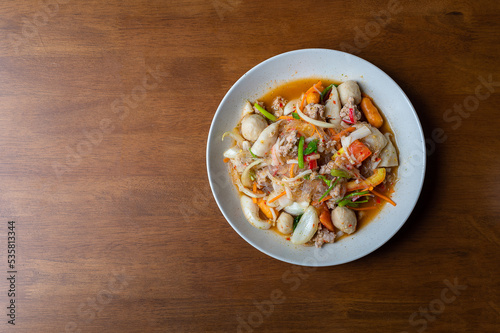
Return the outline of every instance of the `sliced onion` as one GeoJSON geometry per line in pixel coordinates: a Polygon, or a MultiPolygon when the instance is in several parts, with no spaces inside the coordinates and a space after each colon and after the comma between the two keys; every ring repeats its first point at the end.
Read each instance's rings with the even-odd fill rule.
{"type": "Polygon", "coordinates": [[[263,162],[263,159],[258,159],[253,162],[246,167],[241,176],[241,180],[242,184],[246,187],[250,187],[252,186],[252,182],[250,178],[250,172],[253,167],[263,162]]]}
{"type": "Polygon", "coordinates": [[[332,128],[337,127],[333,124],[321,121],[316,120],[311,118],[307,116],[303,113],[302,112],[299,107],[298,102],[297,103],[296,110],[298,114],[303,120],[312,124],[319,127],[328,128],[332,128]]]}
{"type": "Polygon", "coordinates": [[[345,136],[341,138],[341,142],[342,146],[344,149],[345,150],[351,145],[352,141],[350,136],[345,136]]]}
{"type": "Polygon", "coordinates": [[[318,228],[319,220],[318,215],[316,210],[313,206],[309,206],[304,213],[300,219],[293,233],[291,238],[291,242],[295,244],[303,244],[308,242],[313,237],[316,232],[318,228]]]}
{"type": "Polygon", "coordinates": [[[342,149],[343,148],[345,156],[347,157],[350,163],[354,165],[358,164],[357,160],[350,154],[348,148],[351,144],[352,143],[351,138],[350,136],[345,136],[341,138],[342,149]]]}
{"type": "Polygon", "coordinates": [[[284,196],[283,196],[277,200],[279,202],[279,206],[285,207],[288,206],[293,203],[293,200],[289,199],[286,195],[284,196]]]}
{"type": "Polygon", "coordinates": [[[244,139],[239,133],[236,127],[231,131],[225,132],[222,137],[222,139],[223,141],[225,137],[228,136],[232,137],[237,143],[240,147],[243,141],[245,141],[244,139]]]}
{"type": "Polygon", "coordinates": [[[350,134],[349,137],[351,138],[351,142],[352,142],[356,140],[361,139],[371,134],[371,131],[367,126],[363,125],[361,126],[350,134]]]}
{"type": "Polygon", "coordinates": [[[271,213],[272,213],[274,223],[275,221],[276,223],[277,217],[277,215],[274,209],[272,208],[270,208],[271,213]]]}
{"type": "Polygon", "coordinates": [[[265,230],[270,228],[271,224],[264,220],[260,219],[259,214],[259,209],[257,205],[249,197],[242,195],[240,199],[240,203],[242,208],[243,214],[250,224],[259,229],[263,229],[265,230]]]}
{"type": "Polygon", "coordinates": [[[308,155],[306,158],[307,161],[311,161],[316,160],[320,158],[320,154],[316,154],[312,155],[308,155]]]}
{"type": "Polygon", "coordinates": [[[310,137],[309,137],[305,139],[305,143],[308,143],[316,139],[316,136],[312,136],[310,137]]]}
{"type": "Polygon", "coordinates": [[[291,101],[290,101],[285,105],[284,110],[284,115],[287,115],[295,111],[297,101],[299,101],[296,99],[291,101]]]}
{"type": "MultiPolygon", "coordinates": [[[[270,207],[272,207],[274,208],[279,206],[279,200],[275,200],[271,202],[270,201],[274,199],[276,197],[281,193],[280,191],[275,189],[274,191],[270,193],[266,200],[266,204],[270,207]]],[[[279,188],[279,186],[274,186],[274,182],[273,185],[274,188],[279,188]]]]}
{"type": "Polygon", "coordinates": [[[273,187],[274,185],[275,184],[280,186],[284,186],[286,183],[284,181],[280,180],[275,177],[268,171],[267,175],[272,182],[273,182],[273,187]]]}
{"type": "Polygon", "coordinates": [[[245,102],[245,104],[242,113],[242,118],[247,115],[249,114],[253,114],[254,112],[253,106],[251,104],[247,99],[245,102]]]}
{"type": "Polygon", "coordinates": [[[223,156],[226,158],[232,159],[237,157],[242,151],[240,148],[236,147],[231,147],[223,153],[223,156]]]}
{"type": "Polygon", "coordinates": [[[243,186],[240,180],[241,179],[236,178],[235,181],[236,184],[240,192],[241,192],[250,197],[255,198],[261,198],[266,196],[266,194],[264,193],[258,194],[260,193],[254,193],[247,188],[243,186]]]}
{"type": "Polygon", "coordinates": [[[294,178],[290,178],[284,177],[282,181],[283,182],[294,182],[298,180],[308,174],[311,174],[312,172],[313,171],[309,169],[309,170],[304,171],[300,173],[296,176],[294,178]]]}
{"type": "Polygon", "coordinates": [[[309,203],[305,201],[301,202],[294,202],[290,205],[286,207],[284,207],[285,212],[289,213],[290,214],[296,216],[303,214],[309,205],[309,203]]]}

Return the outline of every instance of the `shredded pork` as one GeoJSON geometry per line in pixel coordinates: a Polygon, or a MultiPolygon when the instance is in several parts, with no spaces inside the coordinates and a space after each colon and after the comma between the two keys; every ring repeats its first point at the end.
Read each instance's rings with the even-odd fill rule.
{"type": "Polygon", "coordinates": [[[304,109],[303,113],[309,117],[316,120],[325,121],[325,106],[320,104],[317,104],[311,103],[307,105],[306,105],[304,109]]]}
{"type": "Polygon", "coordinates": [[[358,109],[357,105],[353,103],[355,102],[353,97],[349,97],[348,102],[344,105],[340,111],[340,116],[343,121],[349,124],[354,124],[358,122],[361,118],[361,113],[358,109]]]}

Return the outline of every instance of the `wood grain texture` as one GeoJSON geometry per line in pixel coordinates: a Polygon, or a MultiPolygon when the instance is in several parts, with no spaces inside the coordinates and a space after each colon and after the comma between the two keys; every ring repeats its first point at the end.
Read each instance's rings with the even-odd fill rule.
{"type": "Polygon", "coordinates": [[[496,154],[500,147],[498,106],[500,102],[500,4],[495,1],[294,1],[228,0],[48,1],[49,5],[30,0],[4,1],[0,4],[0,203],[0,305],[3,310],[0,332],[53,332],[496,332],[500,331],[499,262],[500,170],[496,154]],[[427,176],[419,204],[403,228],[384,247],[357,261],[336,267],[307,269],[280,262],[257,251],[234,232],[219,211],[209,189],[205,160],[206,141],[212,117],[224,94],[241,75],[260,62],[281,52],[314,47],[347,50],[379,66],[403,88],[416,108],[429,143],[427,176]],[[16,326],[7,325],[6,237],[8,220],[16,220],[18,272],[16,282],[16,326]],[[477,107],[467,104],[461,116],[448,110],[473,101],[481,77],[496,83],[477,107]],[[467,287],[446,293],[447,281],[467,287]],[[444,132],[446,140],[432,139],[437,128],[444,132]]]}

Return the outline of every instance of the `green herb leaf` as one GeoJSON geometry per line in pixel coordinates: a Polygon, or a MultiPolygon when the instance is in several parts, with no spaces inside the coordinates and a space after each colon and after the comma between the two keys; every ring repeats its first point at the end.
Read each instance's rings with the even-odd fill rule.
{"type": "Polygon", "coordinates": [[[319,141],[320,140],[316,139],[310,142],[309,142],[304,152],[304,155],[307,155],[317,151],[317,146],[319,141]]]}
{"type": "Polygon", "coordinates": [[[350,198],[355,196],[359,196],[368,195],[369,193],[369,191],[362,191],[358,192],[354,192],[349,194],[350,195],[344,196],[344,200],[346,198],[350,198]]]}
{"type": "Polygon", "coordinates": [[[301,215],[294,217],[293,227],[293,231],[294,231],[299,222],[301,217],[303,216],[301,215]]]}
{"type": "Polygon", "coordinates": [[[326,191],[318,201],[319,202],[328,195],[328,194],[337,184],[339,180],[339,178],[337,178],[334,182],[330,184],[330,185],[326,191]]]}
{"type": "Polygon", "coordinates": [[[305,139],[302,135],[299,140],[298,149],[298,165],[300,169],[304,168],[304,143],[305,139]]]}
{"type": "Polygon", "coordinates": [[[331,84],[325,88],[321,93],[320,97],[320,101],[324,101],[325,98],[331,90],[334,85],[335,84],[331,84]]]}
{"type": "Polygon", "coordinates": [[[337,202],[337,205],[341,207],[342,207],[348,204],[349,203],[353,203],[348,199],[344,199],[342,200],[337,202]]]}
{"type": "MultiPolygon", "coordinates": [[[[368,202],[368,199],[362,200],[358,200],[353,202],[351,198],[355,195],[364,195],[362,194],[355,194],[344,197],[344,198],[337,201],[338,206],[343,206],[358,207],[359,204],[368,202]]],[[[363,192],[357,192],[360,193],[365,193],[363,192]]]]}
{"type": "Polygon", "coordinates": [[[352,178],[352,176],[347,172],[343,170],[336,169],[332,169],[330,173],[331,175],[335,177],[352,178]]]}
{"type": "Polygon", "coordinates": [[[327,178],[322,175],[318,175],[317,178],[319,178],[323,180],[327,185],[328,186],[332,185],[331,184],[331,180],[325,179],[327,178]]]}
{"type": "Polygon", "coordinates": [[[301,119],[297,112],[293,112],[292,115],[293,118],[299,120],[301,119]]]}
{"type": "Polygon", "coordinates": [[[254,107],[266,117],[272,121],[276,121],[278,119],[275,116],[267,111],[261,106],[257,103],[256,104],[255,102],[254,107]]]}

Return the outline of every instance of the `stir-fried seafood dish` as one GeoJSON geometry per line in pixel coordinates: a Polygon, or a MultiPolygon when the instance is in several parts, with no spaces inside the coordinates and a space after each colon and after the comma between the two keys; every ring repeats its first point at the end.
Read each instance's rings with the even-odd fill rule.
{"type": "Polygon", "coordinates": [[[223,139],[228,136],[234,138],[234,145],[224,153],[224,160],[227,164],[232,180],[239,190],[242,211],[249,223],[259,229],[274,229],[295,244],[315,245],[320,248],[324,243],[332,243],[340,236],[354,233],[362,221],[367,220],[377,213],[386,201],[396,206],[389,196],[397,179],[398,156],[392,133],[371,98],[361,92],[359,85],[354,81],[325,85],[320,80],[309,88],[305,87],[302,91],[282,86],[279,95],[271,93],[271,98],[245,103],[240,121],[233,130],[224,134],[223,139]]]}

